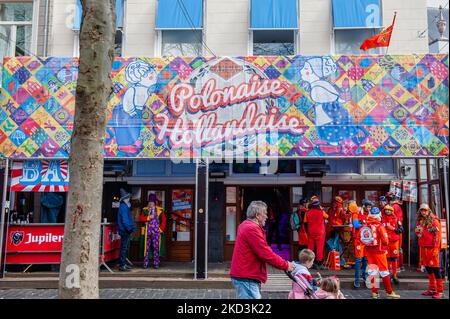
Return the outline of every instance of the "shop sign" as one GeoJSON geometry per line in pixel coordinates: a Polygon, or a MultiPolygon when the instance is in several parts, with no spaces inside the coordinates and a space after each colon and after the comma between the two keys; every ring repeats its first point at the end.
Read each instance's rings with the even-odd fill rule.
{"type": "Polygon", "coordinates": [[[68,161],[64,160],[24,160],[24,161],[13,162],[12,175],[11,191],[34,192],[68,192],[69,176],[69,172],[68,161]]]}
{"type": "MultiPolygon", "coordinates": [[[[276,157],[293,158],[306,157],[423,157],[448,155],[448,54],[415,55],[311,56],[181,57],[147,58],[117,57],[112,69],[113,92],[108,101],[104,156],[108,158],[209,158],[276,157]]],[[[3,66],[3,89],[0,114],[0,157],[21,158],[68,158],[70,150],[70,140],[73,127],[78,60],[74,58],[36,57],[6,57],[3,66]]]]}

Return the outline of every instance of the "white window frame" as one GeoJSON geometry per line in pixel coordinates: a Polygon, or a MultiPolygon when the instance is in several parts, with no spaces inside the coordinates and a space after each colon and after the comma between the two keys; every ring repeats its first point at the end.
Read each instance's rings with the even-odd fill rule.
{"type": "MultiPolygon", "coordinates": [[[[381,25],[378,27],[339,27],[335,28],[333,24],[334,24],[333,19],[333,6],[331,2],[330,4],[330,8],[331,34],[331,44],[330,46],[332,55],[336,55],[335,36],[335,30],[357,30],[372,29],[376,31],[378,28],[380,33],[384,28],[385,30],[385,26],[382,25],[383,17],[383,4],[382,6],[383,1],[380,1],[380,12],[381,16],[380,19],[381,25]]],[[[374,54],[382,54],[381,47],[378,48],[379,52],[374,54]]]]}
{"type": "Polygon", "coordinates": [[[30,26],[31,24],[32,30],[31,41],[30,46],[30,50],[31,54],[36,55],[37,51],[37,34],[39,14],[39,0],[32,0],[28,1],[1,1],[1,3],[11,3],[15,2],[20,3],[32,3],[32,21],[0,21],[0,25],[5,26],[11,26],[11,31],[9,47],[9,52],[6,53],[5,56],[15,56],[16,52],[15,51],[16,44],[17,26],[21,25],[25,25],[30,26]]]}
{"type": "MultiPolygon", "coordinates": [[[[378,28],[374,27],[361,27],[353,28],[355,27],[341,28],[334,28],[333,26],[331,34],[331,38],[332,44],[331,42],[332,55],[342,54],[340,53],[336,53],[336,49],[335,38],[336,38],[335,33],[336,30],[340,31],[351,30],[364,30],[368,29],[373,30],[375,31],[374,35],[378,34],[377,33],[376,29],[379,29],[378,33],[385,28],[383,27],[378,28]]],[[[373,54],[382,54],[382,49],[383,48],[380,47],[376,48],[379,52],[373,54]]],[[[352,53],[352,55],[362,54],[360,53],[352,53]]]]}
{"type": "Polygon", "coordinates": [[[203,43],[205,43],[205,34],[204,29],[158,29],[154,31],[156,31],[155,48],[155,56],[159,56],[159,57],[163,56],[162,51],[162,32],[165,31],[201,31],[201,37],[202,35],[201,44],[201,56],[205,54],[205,49],[203,43]]]}
{"type": "MultiPolygon", "coordinates": [[[[206,11],[207,1],[203,0],[203,7],[202,5],[203,10],[202,17],[203,19],[202,24],[203,28],[173,28],[155,29],[156,37],[155,35],[154,52],[154,56],[158,57],[162,57],[162,31],[175,31],[190,30],[201,31],[201,53],[202,57],[205,53],[204,43],[206,43],[205,31],[206,23],[206,11]]],[[[155,0],[155,27],[156,23],[158,8],[158,0],[155,0]]]]}
{"type": "Polygon", "coordinates": [[[300,0],[297,1],[297,10],[296,14],[297,18],[297,29],[252,29],[250,24],[251,22],[251,1],[249,0],[248,3],[248,20],[247,18],[248,24],[248,47],[247,52],[249,56],[253,56],[253,31],[276,30],[284,31],[289,30],[293,30],[294,32],[294,43],[293,41],[294,47],[294,55],[299,55],[300,53],[300,22],[299,20],[300,0]]]}

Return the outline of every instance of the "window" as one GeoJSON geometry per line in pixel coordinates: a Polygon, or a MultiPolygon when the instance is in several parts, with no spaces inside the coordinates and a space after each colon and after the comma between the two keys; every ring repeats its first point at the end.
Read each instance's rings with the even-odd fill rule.
{"type": "Polygon", "coordinates": [[[297,0],[251,0],[251,15],[250,28],[251,46],[249,54],[256,55],[292,55],[296,54],[296,41],[298,26],[298,19],[297,0]]]}
{"type": "Polygon", "coordinates": [[[137,161],[133,161],[135,169],[134,171],[134,175],[137,176],[165,176],[166,174],[166,161],[164,160],[139,160],[137,161]]]}
{"type": "Polygon", "coordinates": [[[381,48],[375,48],[364,51],[360,50],[360,47],[364,40],[375,35],[375,34],[379,33],[380,29],[353,29],[349,30],[334,30],[335,48],[335,54],[351,55],[354,54],[381,54],[381,48]]]}
{"type": "Polygon", "coordinates": [[[394,174],[394,161],[389,159],[385,160],[379,159],[375,160],[364,160],[364,173],[367,174],[394,174]]]}
{"type": "Polygon", "coordinates": [[[269,161],[263,165],[260,161],[253,163],[245,161],[244,163],[239,163],[233,162],[232,167],[232,172],[235,174],[265,174],[270,175],[270,170],[275,170],[276,168],[275,174],[297,174],[297,160],[278,160],[277,162],[271,165],[270,161],[269,161]]]}
{"type": "Polygon", "coordinates": [[[202,55],[202,30],[162,30],[161,32],[162,36],[161,55],[184,56],[197,56],[202,55]]]}
{"type": "Polygon", "coordinates": [[[327,160],[327,164],[330,165],[330,173],[333,174],[360,174],[360,169],[359,160],[327,160]]]}
{"type": "Polygon", "coordinates": [[[32,2],[26,3],[20,3],[14,2],[12,3],[0,3],[0,61],[3,61],[3,56],[17,56],[30,55],[32,44],[32,32],[33,4],[32,2]]]}
{"type": "Polygon", "coordinates": [[[293,55],[296,53],[294,41],[295,35],[295,30],[253,30],[253,55],[293,55]]]}
{"type": "MultiPolygon", "coordinates": [[[[116,0],[116,23],[115,46],[115,56],[122,56],[123,32],[123,25],[124,17],[123,12],[124,4],[124,0],[116,0]]],[[[82,8],[81,1],[77,0],[77,4],[76,11],[74,17],[74,23],[72,28],[75,33],[74,38],[74,49],[73,56],[79,56],[79,34],[81,26],[82,14],[82,8]]]]}
{"type": "Polygon", "coordinates": [[[381,53],[381,48],[376,48],[365,51],[359,49],[364,40],[373,36],[381,31],[381,4],[380,0],[332,0],[334,40],[334,54],[344,54],[348,55],[355,54],[374,54],[381,53]]]}

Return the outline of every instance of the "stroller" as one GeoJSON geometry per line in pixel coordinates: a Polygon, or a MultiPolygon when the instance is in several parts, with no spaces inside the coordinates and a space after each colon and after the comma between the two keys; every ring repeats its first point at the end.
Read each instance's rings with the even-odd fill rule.
{"type": "Polygon", "coordinates": [[[286,275],[296,284],[294,285],[293,285],[292,289],[289,293],[288,299],[319,299],[314,291],[313,287],[311,285],[304,277],[300,276],[296,276],[291,273],[292,272],[285,271],[286,275]]]}

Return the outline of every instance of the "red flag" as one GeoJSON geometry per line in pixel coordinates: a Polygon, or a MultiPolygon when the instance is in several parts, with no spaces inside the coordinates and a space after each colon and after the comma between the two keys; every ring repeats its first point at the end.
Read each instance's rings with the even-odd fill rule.
{"type": "Polygon", "coordinates": [[[365,40],[360,47],[361,50],[365,51],[372,48],[381,47],[387,47],[389,46],[392,33],[395,22],[396,16],[396,14],[395,14],[391,25],[380,33],[376,35],[365,40]]]}

